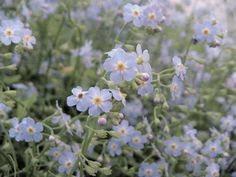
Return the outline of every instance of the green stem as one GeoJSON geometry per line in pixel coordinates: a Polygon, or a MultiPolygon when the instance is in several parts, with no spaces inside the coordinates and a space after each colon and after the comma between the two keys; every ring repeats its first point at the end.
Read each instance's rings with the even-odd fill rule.
{"type": "Polygon", "coordinates": [[[188,54],[192,45],[192,39],[191,39],[189,44],[188,45],[188,46],[183,57],[183,62],[185,65],[185,63],[187,59],[188,54]]]}
{"type": "Polygon", "coordinates": [[[87,150],[92,139],[95,132],[94,133],[93,129],[89,129],[91,128],[95,128],[96,124],[94,120],[95,119],[90,119],[90,118],[88,115],[87,121],[87,125],[91,124],[91,125],[90,128],[85,128],[87,129],[87,130],[84,141],[83,140],[82,147],[82,152],[83,154],[87,154],[87,150]]]}

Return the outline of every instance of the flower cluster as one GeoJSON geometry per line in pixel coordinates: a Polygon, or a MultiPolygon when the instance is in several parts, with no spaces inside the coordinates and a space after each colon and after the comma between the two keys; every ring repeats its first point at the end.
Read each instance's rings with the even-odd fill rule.
{"type": "Polygon", "coordinates": [[[22,141],[31,142],[36,141],[34,142],[39,142],[41,141],[43,137],[41,132],[43,131],[43,125],[39,122],[36,123],[32,118],[28,117],[21,120],[23,121],[19,122],[17,118],[13,118],[12,121],[12,125],[13,127],[9,129],[9,136],[16,139],[16,141],[22,141]]]}
{"type": "Polygon", "coordinates": [[[149,59],[150,59],[149,55],[148,50],[146,50],[142,51],[142,47],[139,43],[136,47],[136,52],[131,52],[129,53],[122,49],[123,48],[118,48],[114,49],[108,53],[109,58],[106,59],[103,65],[103,67],[106,71],[110,73],[110,80],[117,84],[121,83],[123,81],[129,81],[129,82],[135,79],[136,77],[136,82],[138,86],[138,94],[142,96],[146,94],[152,94],[153,92],[153,87],[151,83],[152,79],[152,69],[150,64],[149,63],[149,59]]]}
{"type": "Polygon", "coordinates": [[[175,98],[180,98],[183,88],[183,81],[187,71],[186,72],[187,68],[188,67],[185,67],[182,63],[180,58],[176,56],[174,57],[173,57],[172,61],[175,67],[175,69],[176,75],[172,78],[172,82],[170,86],[171,95],[173,100],[177,99],[175,98]]]}
{"type": "MultiPolygon", "coordinates": [[[[57,146],[49,149],[48,154],[54,161],[58,162],[58,172],[62,174],[70,174],[71,171],[73,167],[74,166],[77,159],[76,156],[76,152],[77,154],[80,150],[80,146],[79,148],[78,144],[73,144],[75,145],[70,146],[59,140],[56,140],[57,146]]],[[[79,177],[79,171],[76,171],[76,172],[79,177]]]]}
{"type": "Polygon", "coordinates": [[[109,112],[112,108],[112,98],[113,98],[118,101],[123,101],[124,99],[123,95],[122,94],[119,90],[115,89],[102,89],[102,90],[98,87],[92,87],[87,91],[83,91],[81,87],[77,86],[76,88],[72,89],[72,95],[68,97],[67,98],[67,105],[70,106],[76,106],[76,109],[81,112],[84,112],[88,110],[89,115],[92,116],[98,116],[102,113],[105,112],[105,113],[109,112]]]}
{"type": "Polygon", "coordinates": [[[27,28],[25,28],[22,22],[17,20],[4,20],[1,22],[0,29],[0,39],[3,44],[7,46],[9,46],[11,43],[18,44],[21,42],[22,42],[23,46],[28,49],[33,49],[33,45],[36,44],[36,40],[34,36],[32,34],[31,30],[27,28]]]}
{"type": "Polygon", "coordinates": [[[127,120],[122,120],[122,121],[119,125],[115,126],[113,126],[113,130],[119,133],[120,134],[120,138],[113,138],[109,141],[108,146],[108,150],[110,155],[112,156],[121,155],[122,151],[121,146],[125,144],[129,144],[128,145],[136,150],[140,150],[144,148],[144,144],[147,143],[147,138],[144,134],[143,136],[140,131],[136,130],[135,129],[133,126],[129,126],[129,124],[127,120]]]}
{"type": "Polygon", "coordinates": [[[209,44],[214,47],[220,45],[220,41],[223,37],[223,35],[216,21],[217,20],[212,20],[212,21],[208,19],[209,20],[206,20],[201,23],[196,24],[194,27],[194,34],[193,38],[198,42],[205,42],[209,44]]]}
{"type": "Polygon", "coordinates": [[[135,4],[126,4],[124,7],[123,15],[124,17],[124,21],[127,22],[133,22],[134,25],[138,27],[145,26],[145,27],[149,27],[153,29],[159,28],[159,25],[165,21],[165,17],[162,10],[158,4],[154,2],[144,6],[140,6],[135,4]]]}
{"type": "Polygon", "coordinates": [[[165,146],[165,153],[176,158],[183,156],[186,161],[186,170],[190,172],[195,176],[216,176],[220,176],[220,168],[223,168],[228,157],[229,145],[230,140],[228,133],[222,133],[222,134],[215,129],[211,130],[212,134],[212,138],[203,143],[197,138],[197,130],[191,127],[186,125],[184,128],[184,137],[180,138],[178,137],[174,137],[164,142],[165,146]]]}

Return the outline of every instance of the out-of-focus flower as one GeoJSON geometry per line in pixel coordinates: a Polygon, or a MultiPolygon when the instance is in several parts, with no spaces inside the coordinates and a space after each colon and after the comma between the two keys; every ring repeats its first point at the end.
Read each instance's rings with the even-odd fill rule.
{"type": "Polygon", "coordinates": [[[133,24],[138,27],[141,27],[143,23],[142,22],[142,18],[141,18],[143,14],[142,15],[143,11],[143,8],[137,5],[129,4],[127,4],[124,6],[124,10],[123,14],[125,22],[129,22],[133,21],[133,24]]]}
{"type": "Polygon", "coordinates": [[[172,80],[172,82],[170,86],[171,95],[173,100],[180,98],[183,88],[183,84],[181,80],[176,76],[174,76],[172,80]]]}
{"type": "Polygon", "coordinates": [[[21,41],[22,37],[22,32],[23,24],[20,22],[19,22],[12,20],[5,20],[1,22],[0,31],[0,39],[3,44],[8,46],[9,45],[13,42],[13,43],[17,44],[21,41]]]}
{"type": "Polygon", "coordinates": [[[120,155],[122,153],[121,146],[121,142],[118,140],[113,138],[109,141],[108,146],[108,151],[109,153],[112,157],[116,155],[120,155]]]}
{"type": "Polygon", "coordinates": [[[186,72],[187,69],[182,63],[180,58],[176,56],[174,57],[173,57],[172,61],[175,66],[176,74],[177,76],[181,78],[181,80],[184,80],[184,78],[186,74],[187,70],[186,72]]]}

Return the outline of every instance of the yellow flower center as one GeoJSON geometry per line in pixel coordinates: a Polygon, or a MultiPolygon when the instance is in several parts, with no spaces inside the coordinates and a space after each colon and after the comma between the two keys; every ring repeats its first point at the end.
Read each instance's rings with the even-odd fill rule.
{"type": "Polygon", "coordinates": [[[4,31],[5,36],[10,37],[14,34],[13,33],[12,29],[8,28],[4,31]]]}
{"type": "Polygon", "coordinates": [[[116,148],[116,144],[112,144],[111,146],[114,151],[116,148]]]}
{"type": "Polygon", "coordinates": [[[32,127],[28,127],[28,130],[27,128],[28,133],[33,134],[35,131],[36,130],[32,127]]]}
{"type": "Polygon", "coordinates": [[[178,84],[174,83],[173,82],[172,87],[173,92],[176,92],[177,90],[177,85],[178,84]]]}
{"type": "Polygon", "coordinates": [[[126,67],[126,64],[124,62],[120,61],[116,64],[116,70],[120,71],[121,72],[125,71],[126,67]]]}
{"type": "Polygon", "coordinates": [[[155,12],[154,14],[153,12],[148,14],[148,19],[151,20],[155,20],[156,18],[155,12]]]}
{"type": "Polygon", "coordinates": [[[144,60],[142,56],[139,56],[136,61],[137,61],[137,64],[142,65],[144,62],[144,60]]]}
{"type": "Polygon", "coordinates": [[[182,63],[178,65],[179,70],[182,71],[183,71],[185,67],[184,66],[182,63]]]}
{"type": "Polygon", "coordinates": [[[210,29],[208,28],[204,28],[202,31],[203,34],[205,35],[209,35],[210,33],[210,29]]]}
{"type": "Polygon", "coordinates": [[[31,36],[29,35],[24,35],[24,40],[28,42],[29,41],[30,41],[31,36]]]}
{"type": "Polygon", "coordinates": [[[96,95],[93,99],[93,104],[97,106],[100,106],[102,104],[102,100],[101,97],[97,96],[96,95]]]}

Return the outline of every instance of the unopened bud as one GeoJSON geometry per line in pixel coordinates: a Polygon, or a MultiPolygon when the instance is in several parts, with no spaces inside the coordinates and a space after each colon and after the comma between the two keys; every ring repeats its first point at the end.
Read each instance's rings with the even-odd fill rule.
{"type": "Polygon", "coordinates": [[[123,113],[119,113],[118,116],[119,119],[123,119],[124,118],[124,114],[123,113]]]}
{"type": "Polygon", "coordinates": [[[97,123],[99,124],[97,125],[104,126],[107,124],[107,120],[106,117],[99,117],[97,123]]]}
{"type": "Polygon", "coordinates": [[[147,73],[142,73],[141,78],[142,81],[148,81],[150,79],[150,75],[147,73]]]}
{"type": "Polygon", "coordinates": [[[52,135],[49,136],[49,141],[54,141],[56,138],[52,135]]]}

